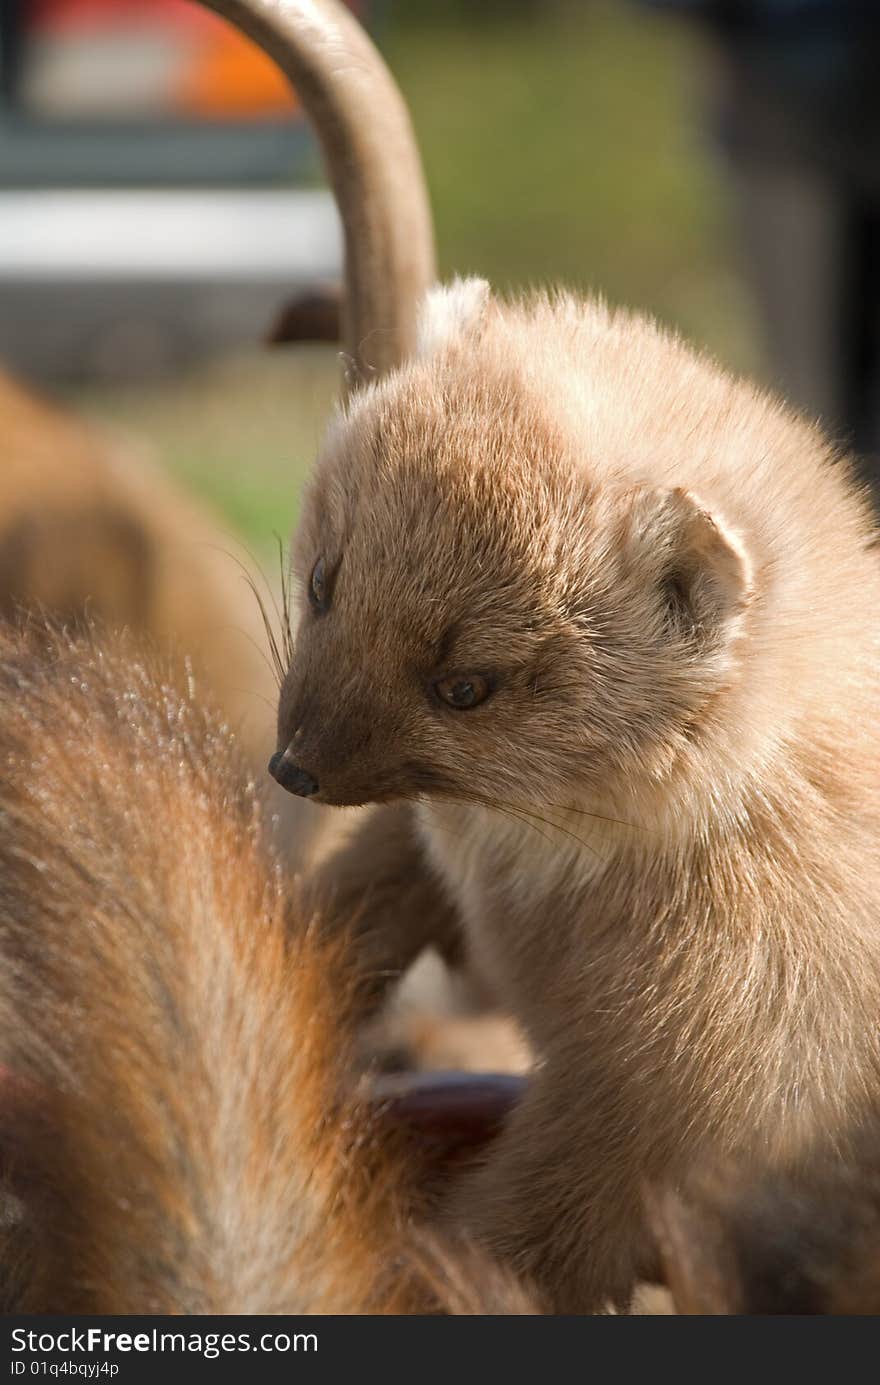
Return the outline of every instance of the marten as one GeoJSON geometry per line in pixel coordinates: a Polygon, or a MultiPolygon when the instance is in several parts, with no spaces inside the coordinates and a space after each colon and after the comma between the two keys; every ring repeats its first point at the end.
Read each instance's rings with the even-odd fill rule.
{"type": "Polygon", "coordinates": [[[343,938],[329,942],[315,922],[300,918],[286,878],[260,827],[261,803],[225,725],[138,653],[56,633],[0,631],[0,1172],[0,1308],[17,1313],[515,1313],[536,1311],[526,1291],[462,1240],[431,1229],[414,1154],[351,1078],[349,1013],[359,980],[343,938]]]}
{"type": "Polygon", "coordinates": [[[323,804],[380,804],[309,888],[325,910],[364,903],[359,931],[376,992],[427,942],[465,946],[474,967],[522,1027],[536,1058],[536,1074],[484,1166],[463,1183],[453,1209],[490,1250],[536,1279],[555,1312],[588,1312],[607,1297],[622,1305],[650,1261],[640,1191],[643,1181],[675,1186],[698,1161],[782,1155],[851,1125],[880,1079],[880,560],[869,506],[846,463],[815,427],[642,317],[558,292],[504,304],[471,279],[428,296],[417,358],[354,395],[334,419],[304,504],[293,556],[303,615],[280,699],[274,777],[289,790],[323,804]]]}

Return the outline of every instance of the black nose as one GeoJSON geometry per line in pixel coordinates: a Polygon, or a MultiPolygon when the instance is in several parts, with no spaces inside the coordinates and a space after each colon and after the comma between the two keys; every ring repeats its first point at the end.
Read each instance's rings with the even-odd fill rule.
{"type": "Polygon", "coordinates": [[[318,782],[303,769],[295,765],[285,757],[285,752],[279,751],[272,756],[268,766],[269,772],[276,781],[286,790],[296,795],[306,797],[312,796],[318,792],[318,782]]]}

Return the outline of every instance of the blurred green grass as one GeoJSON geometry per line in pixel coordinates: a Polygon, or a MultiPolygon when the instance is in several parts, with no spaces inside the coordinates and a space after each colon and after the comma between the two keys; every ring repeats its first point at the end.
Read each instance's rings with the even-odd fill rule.
{"type": "MultiPolygon", "coordinates": [[[[561,281],[655,313],[743,368],[753,365],[752,332],[736,276],[721,185],[699,127],[699,88],[703,72],[702,53],[688,28],[650,18],[624,0],[559,1],[531,6],[532,19],[503,23],[500,4],[493,7],[494,22],[403,23],[404,3],[394,7],[384,50],[410,106],[424,158],[435,214],[442,270],[482,272],[501,288],[561,281]]],[[[467,6],[453,6],[457,17],[467,6]]]]}
{"type": "Polygon", "coordinates": [[[286,541],[296,517],[298,496],[331,409],[340,376],[336,350],[330,348],[298,347],[248,353],[207,361],[168,380],[146,384],[96,384],[77,388],[70,398],[79,410],[122,433],[147,442],[160,463],[192,492],[200,496],[263,557],[272,550],[276,533],[286,541]]]}
{"type": "MultiPolygon", "coordinates": [[[[381,37],[384,51],[411,107],[434,205],[441,270],[483,272],[501,289],[561,281],[655,313],[738,369],[756,369],[756,349],[747,304],[738,284],[721,187],[697,129],[700,53],[680,27],[650,21],[623,0],[559,0],[480,7],[427,0],[401,0],[389,6],[381,37]]],[[[169,383],[129,386],[93,386],[76,392],[79,406],[150,441],[169,469],[212,504],[256,547],[265,552],[273,531],[287,532],[295,519],[296,501],[336,388],[337,360],[332,350],[289,349],[205,362],[169,383]]]]}

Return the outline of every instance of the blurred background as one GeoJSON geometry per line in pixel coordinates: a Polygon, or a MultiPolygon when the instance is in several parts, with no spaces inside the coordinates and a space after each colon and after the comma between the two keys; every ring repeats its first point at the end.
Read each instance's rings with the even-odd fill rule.
{"type": "MultiPolygon", "coordinates": [[[[850,0],[364,0],[352,6],[374,34],[410,106],[433,200],[441,271],[484,272],[501,290],[559,281],[656,314],[724,362],[780,388],[868,457],[877,444],[880,275],[873,270],[879,230],[875,166],[876,4],[850,0]]],[[[295,520],[296,497],[338,382],[338,356],[333,346],[263,345],[289,293],[341,277],[339,230],[314,147],[281,80],[258,52],[188,0],[4,0],[0,28],[0,360],[86,414],[148,440],[167,469],[206,499],[259,550],[295,520]]]]}

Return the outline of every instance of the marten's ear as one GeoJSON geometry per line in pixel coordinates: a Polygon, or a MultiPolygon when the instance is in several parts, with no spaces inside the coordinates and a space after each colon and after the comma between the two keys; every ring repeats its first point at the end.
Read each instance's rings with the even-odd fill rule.
{"type": "Polygon", "coordinates": [[[751,565],[742,540],[718,515],[711,512],[693,493],[681,488],[662,490],[639,488],[634,494],[626,523],[627,547],[642,571],[646,564],[671,624],[683,634],[690,633],[705,639],[717,635],[747,605],[752,589],[751,565]]]}
{"type": "Polygon", "coordinates": [[[490,288],[487,281],[473,277],[464,279],[457,278],[447,285],[437,285],[428,291],[420,309],[416,355],[422,358],[433,354],[466,335],[474,334],[482,323],[489,300],[490,288]]]}

